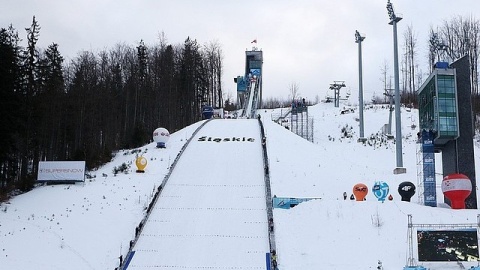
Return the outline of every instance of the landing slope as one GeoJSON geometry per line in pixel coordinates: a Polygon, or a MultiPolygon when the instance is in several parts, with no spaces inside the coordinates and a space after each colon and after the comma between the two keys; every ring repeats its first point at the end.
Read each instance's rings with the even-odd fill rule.
{"type": "Polygon", "coordinates": [[[214,120],[207,124],[193,139],[181,157],[153,210],[134,249],[135,254],[128,268],[129,269],[265,269],[265,254],[268,250],[267,220],[260,134],[257,120],[239,119],[237,120],[214,120]]]}

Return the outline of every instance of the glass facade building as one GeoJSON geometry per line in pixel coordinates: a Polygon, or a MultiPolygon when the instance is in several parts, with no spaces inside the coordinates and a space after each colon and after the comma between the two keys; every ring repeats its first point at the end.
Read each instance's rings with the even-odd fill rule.
{"type": "Polygon", "coordinates": [[[430,130],[434,132],[435,145],[442,145],[459,137],[458,107],[457,100],[455,69],[435,69],[418,91],[419,105],[420,130],[430,130]]]}

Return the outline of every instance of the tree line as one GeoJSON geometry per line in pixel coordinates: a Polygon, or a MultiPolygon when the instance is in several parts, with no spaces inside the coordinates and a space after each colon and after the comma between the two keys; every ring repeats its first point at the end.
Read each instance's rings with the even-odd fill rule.
{"type": "MultiPolygon", "coordinates": [[[[159,36],[158,44],[147,47],[142,40],[135,46],[119,44],[99,52],[82,51],[67,64],[60,52],[58,44],[53,43],[45,49],[37,47],[41,27],[34,16],[31,26],[26,29],[26,47],[21,46],[22,41],[17,30],[12,25],[0,29],[0,150],[0,198],[13,189],[29,190],[33,185],[39,160],[86,160],[88,168],[92,169],[110,160],[113,152],[119,149],[138,147],[150,141],[152,131],[161,125],[173,132],[199,120],[203,103],[234,110],[235,104],[229,99],[223,101],[222,80],[222,50],[218,43],[212,42],[202,45],[188,37],[183,44],[168,44],[163,33],[159,36]]],[[[435,62],[445,60],[450,63],[464,55],[468,55],[471,63],[471,80],[475,114],[480,113],[480,98],[478,78],[478,55],[480,22],[474,18],[466,18],[458,16],[444,21],[442,25],[430,28],[428,39],[428,60],[430,73],[435,62]]],[[[404,31],[403,53],[400,59],[402,103],[417,105],[416,92],[426,75],[419,66],[417,36],[411,25],[404,31]]],[[[388,66],[386,62],[382,69],[382,79],[386,90],[391,88],[391,78],[387,78],[388,66]]],[[[267,100],[268,107],[286,106],[279,100],[267,100]]]]}
{"type": "Polygon", "coordinates": [[[70,62],[66,63],[56,43],[52,43],[47,49],[38,48],[37,43],[40,33],[40,25],[34,16],[31,26],[26,29],[26,47],[21,46],[21,39],[17,30],[11,25],[0,30],[0,201],[13,189],[26,191],[32,188],[35,180],[39,161],[72,160],[85,160],[89,170],[111,160],[115,150],[138,147],[151,141],[153,129],[162,126],[173,132],[201,119],[201,106],[207,103],[215,107],[223,107],[222,76],[222,51],[219,43],[213,42],[202,45],[188,37],[183,44],[168,44],[163,33],[159,36],[159,43],[149,47],[141,40],[136,47],[118,43],[112,48],[95,53],[91,51],[82,51],[70,62]]]}

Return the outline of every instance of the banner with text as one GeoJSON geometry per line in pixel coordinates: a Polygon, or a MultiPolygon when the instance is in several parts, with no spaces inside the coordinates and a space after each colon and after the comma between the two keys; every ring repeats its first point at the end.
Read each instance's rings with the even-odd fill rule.
{"type": "Polygon", "coordinates": [[[85,178],[85,161],[40,161],[39,165],[37,181],[66,181],[83,182],[85,178]]]}
{"type": "Polygon", "coordinates": [[[436,207],[437,205],[436,187],[435,170],[434,141],[434,133],[431,131],[422,130],[422,141],[423,163],[423,174],[424,196],[424,205],[429,206],[436,207]]]}

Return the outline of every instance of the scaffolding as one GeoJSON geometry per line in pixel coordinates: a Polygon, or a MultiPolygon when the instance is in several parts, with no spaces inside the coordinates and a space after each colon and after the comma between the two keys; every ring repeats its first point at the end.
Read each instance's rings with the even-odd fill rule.
{"type": "Polygon", "coordinates": [[[419,203],[423,205],[435,207],[437,206],[436,182],[435,167],[435,160],[433,138],[433,132],[431,131],[422,130],[419,134],[416,146],[417,170],[417,176],[418,198],[419,203]]]}
{"type": "Polygon", "coordinates": [[[283,111],[283,110],[278,114],[271,114],[272,121],[277,123],[301,137],[313,143],[314,142],[313,133],[313,117],[308,114],[308,106],[299,106],[297,107],[293,107],[287,110],[283,111]]]}
{"type": "Polygon", "coordinates": [[[416,143],[416,158],[417,164],[416,162],[417,172],[417,187],[416,191],[418,198],[418,203],[422,205],[424,205],[424,198],[423,171],[423,154],[421,141],[419,138],[416,143]]]}

